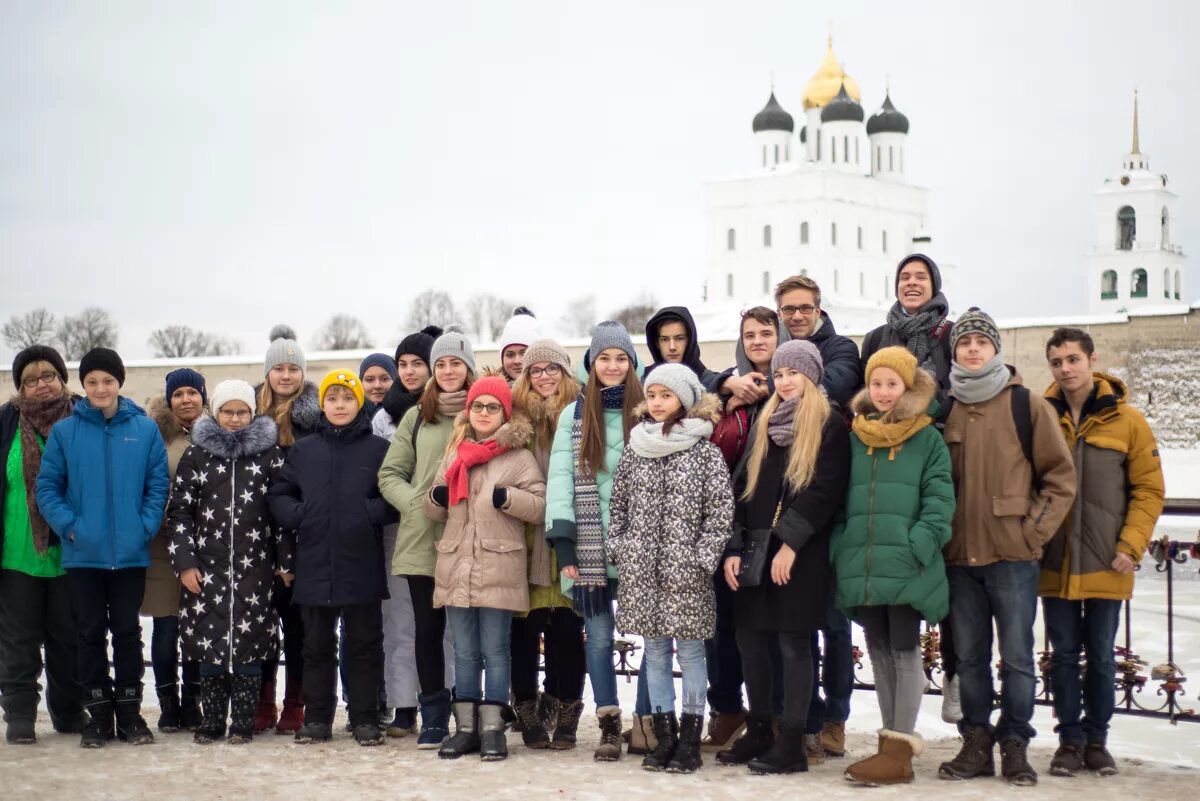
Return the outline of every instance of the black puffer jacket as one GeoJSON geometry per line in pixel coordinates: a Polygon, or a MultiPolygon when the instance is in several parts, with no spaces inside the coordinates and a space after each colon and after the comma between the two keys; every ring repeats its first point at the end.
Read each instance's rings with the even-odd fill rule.
{"type": "MultiPolygon", "coordinates": [[[[382,527],[398,520],[397,512],[381,497],[376,477],[389,446],[387,442],[373,434],[364,410],[352,422],[338,429],[322,415],[315,435],[299,440],[287,454],[285,465],[268,492],[271,511],[277,522],[294,533],[294,567],[293,602],[313,606],[341,606],[376,602],[388,597],[382,538],[382,527]]],[[[285,548],[293,546],[286,537],[285,548]]]]}
{"type": "Polygon", "coordinates": [[[837,333],[833,322],[826,312],[822,310],[821,315],[823,321],[820,327],[808,340],[818,348],[822,359],[824,370],[822,385],[830,401],[834,402],[840,410],[848,408],[850,402],[863,384],[859,350],[854,341],[837,333]]]}

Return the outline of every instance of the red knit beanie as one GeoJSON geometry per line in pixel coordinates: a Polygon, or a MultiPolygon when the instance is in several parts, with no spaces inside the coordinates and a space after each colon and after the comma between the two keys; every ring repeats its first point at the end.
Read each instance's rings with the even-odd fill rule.
{"type": "Polygon", "coordinates": [[[505,379],[499,376],[491,375],[477,380],[469,389],[466,402],[468,410],[475,399],[484,395],[494,396],[504,408],[506,421],[512,416],[512,399],[510,387],[505,379]]]}

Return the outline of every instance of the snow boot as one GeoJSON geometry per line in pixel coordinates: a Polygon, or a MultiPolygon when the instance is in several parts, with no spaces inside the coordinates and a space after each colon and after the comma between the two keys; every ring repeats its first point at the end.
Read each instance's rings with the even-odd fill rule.
{"type": "Polygon", "coordinates": [[[416,728],[416,707],[406,707],[404,708],[396,708],[391,722],[386,725],[386,736],[395,738],[407,736],[416,728]]]}
{"type": "Polygon", "coordinates": [[[556,719],[553,736],[552,746],[553,750],[570,750],[576,747],[578,727],[583,709],[583,702],[581,698],[567,703],[553,698],[553,703],[557,704],[556,719]]]}
{"type": "Polygon", "coordinates": [[[744,734],[734,742],[730,748],[720,751],[716,756],[717,763],[723,765],[743,765],[765,754],[774,743],[775,737],[771,719],[765,716],[757,717],[752,715],[747,718],[746,730],[744,734]]]}
{"type": "Polygon", "coordinates": [[[276,683],[274,679],[263,681],[261,688],[254,719],[254,732],[261,733],[277,725],[278,713],[276,702],[276,683]]]}
{"type": "Polygon", "coordinates": [[[918,735],[882,729],[878,733],[879,737],[877,753],[850,765],[844,772],[844,776],[847,780],[868,786],[877,786],[912,782],[914,775],[911,761],[923,751],[923,739],[918,735]]]}
{"type": "Polygon", "coordinates": [[[594,754],[594,760],[604,762],[618,761],[620,759],[622,742],[621,711],[620,706],[605,706],[597,709],[597,717],[601,735],[599,744],[594,754]]]}
{"type": "Polygon", "coordinates": [[[1072,777],[1085,768],[1083,752],[1079,745],[1073,744],[1063,744],[1056,750],[1049,767],[1049,775],[1063,777],[1072,777]]]}
{"type": "Polygon", "coordinates": [[[954,676],[945,683],[942,692],[942,701],[941,716],[944,722],[952,724],[957,724],[961,721],[963,716],[961,703],[960,686],[958,677],[954,676]]]}
{"type": "Polygon", "coordinates": [[[171,733],[180,731],[183,727],[182,713],[177,684],[172,683],[167,685],[158,685],[156,689],[160,710],[160,716],[157,722],[157,727],[160,732],[171,733]]]}
{"type": "Polygon", "coordinates": [[[312,722],[306,722],[294,733],[294,741],[299,744],[316,744],[328,742],[332,739],[332,726],[330,723],[312,722]]]}
{"type": "MultiPolygon", "coordinates": [[[[642,769],[650,771],[663,771],[671,759],[678,743],[679,728],[675,713],[671,712],[660,712],[653,714],[651,718],[656,743],[653,750],[642,759],[642,769]]],[[[637,726],[635,721],[635,731],[637,726]]]]}
{"type": "Polygon", "coordinates": [[[680,719],[677,745],[671,759],[666,767],[667,773],[684,774],[693,773],[702,766],[701,743],[704,720],[702,715],[684,713],[680,719]]]}
{"type": "Polygon", "coordinates": [[[1002,775],[1008,783],[1017,786],[1035,786],[1039,777],[1028,761],[1027,754],[1027,743],[1014,738],[1005,740],[1000,744],[1001,756],[1001,769],[1002,775]]]}
{"type": "Polygon", "coordinates": [[[195,731],[200,725],[202,717],[199,701],[199,680],[193,681],[186,676],[188,672],[185,665],[185,677],[181,686],[180,702],[182,726],[189,731],[195,731]]]}
{"type": "Polygon", "coordinates": [[[80,734],[89,721],[89,717],[81,706],[79,711],[60,717],[54,717],[52,714],[52,726],[55,732],[62,734],[80,734]]]}
{"type": "Polygon", "coordinates": [[[286,679],[284,701],[278,722],[275,727],[276,734],[286,734],[297,732],[305,722],[302,686],[302,680],[299,676],[294,678],[289,674],[286,679]]]}
{"type": "Polygon", "coordinates": [[[500,761],[506,759],[508,754],[505,732],[505,704],[497,702],[484,702],[478,707],[480,738],[480,753],[482,761],[500,761]]]}
{"type": "Polygon", "coordinates": [[[516,704],[514,708],[518,720],[520,724],[520,732],[524,743],[527,748],[542,750],[551,747],[550,737],[537,713],[538,700],[531,699],[516,704]]]}
{"type": "Polygon", "coordinates": [[[551,732],[557,728],[559,716],[562,710],[563,702],[547,693],[543,692],[538,697],[536,713],[543,727],[547,732],[551,732]]]}
{"type": "Polygon", "coordinates": [[[378,746],[384,743],[384,734],[378,723],[374,720],[369,720],[364,722],[354,724],[351,729],[353,737],[358,745],[366,747],[378,746]]]}
{"type": "Polygon", "coordinates": [[[710,714],[707,733],[702,742],[702,747],[709,749],[724,749],[730,746],[745,730],[747,725],[748,713],[744,708],[732,713],[720,713],[713,710],[710,714]]]}
{"type": "Polygon", "coordinates": [[[6,743],[11,744],[35,744],[37,740],[34,719],[30,717],[14,717],[6,714],[6,743]]]}
{"type": "Polygon", "coordinates": [[[80,744],[82,748],[100,748],[115,737],[114,714],[114,706],[106,691],[102,689],[94,688],[87,691],[87,696],[84,706],[89,715],[89,721],[82,731],[80,744]]]}
{"type": "Polygon", "coordinates": [[[420,708],[421,727],[417,742],[418,749],[425,750],[439,749],[444,740],[449,736],[449,725],[451,693],[447,688],[433,693],[424,693],[417,695],[420,708]]]}
{"type": "Polygon", "coordinates": [[[203,676],[200,680],[200,695],[202,711],[202,720],[192,736],[196,744],[209,744],[224,736],[230,697],[230,677],[225,674],[215,676],[203,676]]]}
{"type": "Polygon", "coordinates": [[[807,759],[810,764],[818,765],[823,763],[826,757],[826,753],[821,743],[820,733],[804,733],[804,741],[807,759]]]}
{"type": "Polygon", "coordinates": [[[1084,761],[1087,769],[1095,772],[1104,777],[1115,775],[1119,772],[1116,762],[1106,747],[1106,743],[1088,743],[1084,752],[1084,761]]]}
{"type": "Polygon", "coordinates": [[[632,724],[627,751],[631,755],[646,755],[653,751],[656,746],[654,727],[652,716],[641,716],[634,714],[632,718],[632,724]]]}
{"type": "Polygon", "coordinates": [[[808,771],[809,766],[803,726],[793,728],[784,723],[778,737],[769,749],[761,757],[748,761],[747,766],[752,773],[763,775],[768,774],[785,774],[808,771]]]}
{"type": "Polygon", "coordinates": [[[951,780],[964,780],[982,776],[995,776],[993,736],[985,726],[968,727],[963,736],[963,744],[958,754],[951,760],[940,765],[938,773],[939,778],[951,780]]]}
{"type": "Polygon", "coordinates": [[[117,690],[115,708],[116,725],[118,738],[135,746],[154,743],[154,737],[141,714],[142,693],[140,687],[128,687],[117,690]]]}
{"type": "Polygon", "coordinates": [[[479,710],[480,702],[476,700],[459,700],[452,703],[452,711],[455,721],[455,733],[443,742],[438,751],[438,757],[445,759],[456,759],[465,755],[479,752],[481,745],[479,731],[479,710]]]}
{"type": "Polygon", "coordinates": [[[261,675],[245,675],[233,674],[230,685],[230,702],[231,708],[228,741],[233,744],[248,744],[254,737],[254,718],[262,680],[261,675]]]}
{"type": "Polygon", "coordinates": [[[36,691],[20,693],[15,696],[10,694],[0,699],[0,705],[4,710],[4,719],[7,723],[6,740],[8,744],[32,744],[36,743],[35,723],[38,703],[38,695],[36,691]]]}
{"type": "Polygon", "coordinates": [[[825,756],[838,758],[845,756],[846,745],[845,722],[825,721],[819,734],[819,742],[825,756]]]}

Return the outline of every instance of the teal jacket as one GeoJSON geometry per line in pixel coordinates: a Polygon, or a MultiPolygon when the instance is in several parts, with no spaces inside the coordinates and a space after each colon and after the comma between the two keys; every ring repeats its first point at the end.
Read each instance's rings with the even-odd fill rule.
{"type": "Polygon", "coordinates": [[[831,544],[831,558],[836,580],[836,605],[851,613],[859,606],[910,605],[931,623],[943,619],[949,610],[949,589],[941,549],[950,539],[955,497],[948,449],[936,427],[928,425],[909,435],[905,428],[929,408],[933,395],[933,382],[923,370],[917,370],[918,382],[898,403],[893,416],[899,423],[882,423],[864,390],[851,403],[858,417],[851,435],[851,470],[844,513],[834,529],[831,544]]]}

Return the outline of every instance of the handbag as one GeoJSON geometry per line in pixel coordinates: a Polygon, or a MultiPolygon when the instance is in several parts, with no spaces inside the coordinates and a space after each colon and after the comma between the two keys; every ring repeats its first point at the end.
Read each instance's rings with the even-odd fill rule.
{"type": "Polygon", "coordinates": [[[766,572],[767,558],[771,534],[779,520],[782,506],[782,496],[777,504],[770,528],[753,529],[747,532],[743,544],[741,561],[737,579],[739,587],[756,587],[762,585],[766,572]]]}

